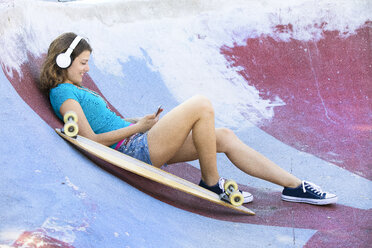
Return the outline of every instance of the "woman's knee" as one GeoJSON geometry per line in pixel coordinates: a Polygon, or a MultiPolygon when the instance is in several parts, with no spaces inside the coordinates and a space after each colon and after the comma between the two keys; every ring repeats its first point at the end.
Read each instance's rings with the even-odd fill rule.
{"type": "Polygon", "coordinates": [[[227,152],[227,151],[230,146],[230,144],[236,137],[235,133],[230,129],[228,128],[218,128],[217,130],[216,128],[216,132],[217,150],[219,152],[227,152]]]}
{"type": "Polygon", "coordinates": [[[193,109],[194,107],[195,111],[203,114],[209,114],[214,115],[214,109],[212,104],[210,100],[206,97],[202,95],[195,95],[197,96],[193,96],[190,100],[193,104],[193,109]]]}

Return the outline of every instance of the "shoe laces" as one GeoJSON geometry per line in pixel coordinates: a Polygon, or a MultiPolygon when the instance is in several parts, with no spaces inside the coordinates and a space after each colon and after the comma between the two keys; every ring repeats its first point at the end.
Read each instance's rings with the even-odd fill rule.
{"type": "Polygon", "coordinates": [[[224,192],[226,191],[224,189],[225,179],[221,177],[219,180],[219,183],[218,181],[220,189],[224,192]]]}
{"type": "Polygon", "coordinates": [[[322,194],[326,192],[322,192],[324,191],[317,185],[316,185],[313,183],[305,181],[302,181],[302,188],[304,193],[306,193],[306,188],[311,191],[318,195],[324,195],[322,194]]]}

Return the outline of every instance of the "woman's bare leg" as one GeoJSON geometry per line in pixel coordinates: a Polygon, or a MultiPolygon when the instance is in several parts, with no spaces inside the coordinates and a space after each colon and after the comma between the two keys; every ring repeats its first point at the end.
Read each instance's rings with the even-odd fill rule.
{"type": "Polygon", "coordinates": [[[219,134],[220,139],[218,143],[219,143],[219,150],[225,153],[231,162],[235,165],[240,169],[250,175],[257,177],[284,187],[296,187],[301,184],[301,180],[296,177],[280,167],[270,160],[258,152],[248,146],[241,141],[231,130],[227,129],[223,129],[219,132],[225,133],[220,135],[219,134]]]}
{"type": "Polygon", "coordinates": [[[219,179],[219,175],[217,170],[216,155],[216,139],[214,121],[214,113],[213,108],[209,100],[201,96],[196,96],[179,105],[167,114],[154,125],[150,130],[148,134],[148,140],[150,156],[153,165],[159,167],[170,160],[181,148],[192,130],[192,135],[193,145],[198,155],[201,171],[203,181],[209,185],[215,185],[219,179]]]}
{"type": "MultiPolygon", "coordinates": [[[[225,153],[232,163],[237,167],[249,175],[263,179],[284,187],[296,187],[301,184],[301,180],[286,171],[262,155],[245,144],[230,130],[225,128],[216,129],[217,152],[225,153]]],[[[196,150],[193,144],[192,136],[190,135],[186,140],[184,144],[171,160],[167,162],[169,163],[184,162],[198,159],[196,150]]]]}

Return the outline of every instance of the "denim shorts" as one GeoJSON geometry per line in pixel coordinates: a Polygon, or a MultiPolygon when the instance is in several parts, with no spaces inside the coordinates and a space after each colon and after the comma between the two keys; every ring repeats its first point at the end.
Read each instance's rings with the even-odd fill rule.
{"type": "Polygon", "coordinates": [[[125,154],[142,161],[151,165],[152,165],[152,163],[150,159],[149,148],[148,150],[147,132],[145,133],[138,133],[129,138],[130,140],[127,142],[123,142],[117,150],[125,154]]]}

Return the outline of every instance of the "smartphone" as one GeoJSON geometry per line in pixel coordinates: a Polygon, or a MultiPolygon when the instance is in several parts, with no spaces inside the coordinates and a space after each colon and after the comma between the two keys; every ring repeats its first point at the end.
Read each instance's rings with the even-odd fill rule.
{"type": "Polygon", "coordinates": [[[163,109],[162,110],[162,105],[159,105],[157,110],[155,114],[155,118],[156,117],[161,113],[163,109]]]}

